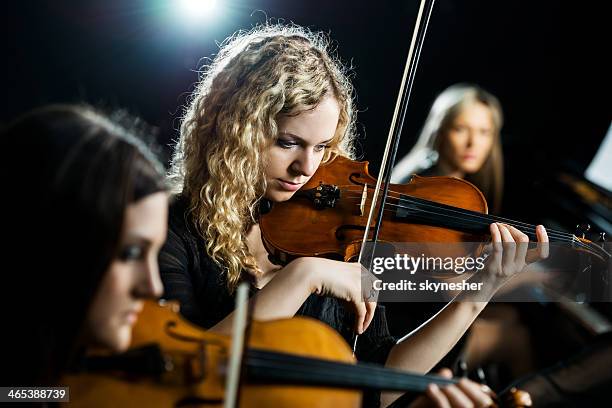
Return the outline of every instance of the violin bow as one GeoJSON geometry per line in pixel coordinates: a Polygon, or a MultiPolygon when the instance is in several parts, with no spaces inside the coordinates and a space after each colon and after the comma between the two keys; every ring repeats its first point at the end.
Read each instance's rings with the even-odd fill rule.
{"type": "MultiPolygon", "coordinates": [[[[384,213],[392,171],[395,161],[409,101],[420,56],[435,0],[421,0],[407,58],[389,131],[376,186],[374,190],[367,222],[365,228],[363,242],[359,253],[358,262],[369,271],[371,267],[371,263],[384,213]],[[370,226],[374,216],[383,178],[384,180],[384,188],[382,192],[381,201],[372,235],[370,255],[366,262],[365,245],[368,240],[370,226]]],[[[353,344],[353,355],[356,350],[358,335],[355,333],[353,344]]]]}
{"type": "Polygon", "coordinates": [[[228,370],[226,380],[224,403],[224,408],[237,408],[239,400],[239,389],[242,367],[244,364],[243,357],[245,349],[245,333],[247,328],[248,308],[248,284],[243,282],[238,287],[236,292],[235,311],[233,322],[231,348],[228,363],[228,370]]]}

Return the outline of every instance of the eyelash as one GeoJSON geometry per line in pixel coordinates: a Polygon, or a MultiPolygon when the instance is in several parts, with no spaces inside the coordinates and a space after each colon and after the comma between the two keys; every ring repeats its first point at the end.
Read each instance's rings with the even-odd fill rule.
{"type": "MultiPolygon", "coordinates": [[[[290,149],[296,146],[298,146],[298,143],[289,141],[285,141],[280,139],[277,140],[277,145],[282,148],[285,149],[290,149]]],[[[319,145],[315,146],[315,152],[320,152],[331,147],[328,145],[319,145]]]]}
{"type": "Polygon", "coordinates": [[[279,139],[277,141],[277,145],[285,149],[289,149],[293,147],[298,145],[296,142],[286,141],[279,139]]]}

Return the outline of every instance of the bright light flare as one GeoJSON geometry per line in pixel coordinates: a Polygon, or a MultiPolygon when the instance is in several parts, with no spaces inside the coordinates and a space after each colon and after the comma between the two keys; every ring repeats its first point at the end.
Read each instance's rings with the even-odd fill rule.
{"type": "Polygon", "coordinates": [[[212,14],[216,8],[217,0],[179,0],[178,3],[182,13],[186,16],[192,19],[199,19],[204,18],[212,14]]]}

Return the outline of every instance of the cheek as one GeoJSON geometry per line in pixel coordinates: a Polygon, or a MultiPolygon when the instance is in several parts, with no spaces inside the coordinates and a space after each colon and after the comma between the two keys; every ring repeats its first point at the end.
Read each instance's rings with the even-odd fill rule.
{"type": "Polygon", "coordinates": [[[492,136],[486,135],[488,136],[483,136],[481,146],[481,152],[482,150],[484,156],[487,157],[490,153],[492,149],[494,139],[493,136],[492,136]]]}
{"type": "Polygon", "coordinates": [[[289,161],[287,153],[278,148],[272,147],[266,156],[266,161],[265,174],[267,178],[276,178],[280,177],[284,174],[287,167],[285,163],[289,161]]]}
{"type": "Polygon", "coordinates": [[[480,135],[476,140],[475,147],[477,156],[479,160],[478,161],[479,166],[485,162],[489,155],[491,151],[493,143],[493,138],[488,135],[480,135]]]}
{"type": "Polygon", "coordinates": [[[129,267],[122,266],[118,262],[114,262],[101,283],[93,301],[89,312],[87,324],[90,338],[94,343],[111,349],[117,351],[125,348],[129,342],[131,332],[131,328],[122,318],[122,314],[129,305],[131,297],[131,283],[129,267]]]}
{"type": "Polygon", "coordinates": [[[452,161],[458,160],[461,153],[465,144],[462,135],[451,132],[446,138],[445,142],[443,145],[443,153],[446,158],[452,161]]]}

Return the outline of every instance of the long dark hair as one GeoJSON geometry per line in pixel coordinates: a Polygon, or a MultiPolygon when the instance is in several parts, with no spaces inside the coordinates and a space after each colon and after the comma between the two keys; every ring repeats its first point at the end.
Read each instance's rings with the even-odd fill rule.
{"type": "Polygon", "coordinates": [[[117,253],[124,219],[124,211],[129,204],[153,193],[165,190],[163,169],[147,148],[130,131],[89,107],[57,105],[33,111],[18,119],[2,132],[2,140],[9,148],[5,150],[8,201],[10,209],[7,214],[10,243],[7,255],[13,258],[13,268],[5,271],[4,299],[9,301],[3,311],[10,323],[4,331],[12,347],[8,350],[13,371],[6,373],[14,385],[50,385],[74,358],[82,328],[91,302],[102,278],[117,253]]]}

